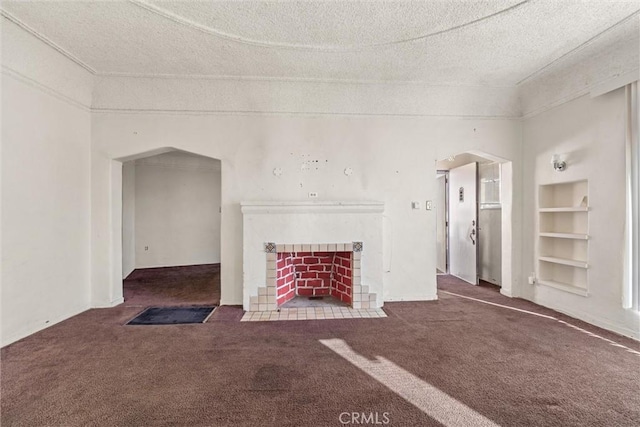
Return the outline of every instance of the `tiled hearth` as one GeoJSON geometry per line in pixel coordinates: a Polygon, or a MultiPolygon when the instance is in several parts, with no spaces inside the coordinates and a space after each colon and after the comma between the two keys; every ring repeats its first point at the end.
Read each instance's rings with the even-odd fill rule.
{"type": "Polygon", "coordinates": [[[279,310],[271,311],[249,311],[245,313],[241,321],[273,321],[296,320],[320,320],[339,319],[362,318],[383,318],[388,317],[382,308],[356,309],[345,307],[307,307],[305,308],[283,308],[279,310]]]}

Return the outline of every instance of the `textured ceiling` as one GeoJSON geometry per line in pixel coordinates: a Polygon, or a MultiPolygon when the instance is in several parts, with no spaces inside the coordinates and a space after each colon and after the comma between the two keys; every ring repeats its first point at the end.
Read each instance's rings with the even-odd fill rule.
{"type": "Polygon", "coordinates": [[[640,1],[506,0],[482,1],[365,2],[307,1],[269,2],[245,1],[173,1],[134,0],[130,1],[52,1],[2,1],[3,15],[40,35],[98,74],[157,75],[376,81],[417,81],[434,84],[507,86],[519,83],[554,61],[587,44],[599,43],[597,36],[640,11],[640,1]]]}

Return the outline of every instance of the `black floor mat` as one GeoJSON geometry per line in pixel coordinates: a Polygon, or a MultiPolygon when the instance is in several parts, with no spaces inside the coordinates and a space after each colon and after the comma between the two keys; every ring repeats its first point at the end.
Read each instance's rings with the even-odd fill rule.
{"type": "Polygon", "coordinates": [[[212,306],[200,307],[150,307],[126,324],[129,325],[164,325],[179,324],[202,323],[206,320],[216,307],[212,306]]]}

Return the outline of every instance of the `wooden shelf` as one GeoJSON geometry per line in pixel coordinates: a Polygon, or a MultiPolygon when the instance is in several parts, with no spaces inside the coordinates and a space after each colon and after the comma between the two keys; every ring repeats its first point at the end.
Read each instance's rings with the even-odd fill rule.
{"type": "Polygon", "coordinates": [[[539,212],[543,213],[574,212],[587,212],[589,211],[589,207],[547,207],[545,208],[541,208],[540,207],[539,212]]]}
{"type": "Polygon", "coordinates": [[[588,234],[568,233],[546,232],[542,232],[538,234],[542,237],[559,238],[569,239],[584,240],[588,240],[589,238],[588,234]]]}
{"type": "Polygon", "coordinates": [[[548,256],[540,256],[538,259],[541,261],[558,264],[570,266],[580,268],[589,268],[587,262],[578,260],[563,258],[548,256]]]}
{"type": "Polygon", "coordinates": [[[586,297],[589,296],[587,289],[580,288],[572,285],[560,282],[549,280],[540,279],[537,283],[546,286],[561,290],[567,292],[579,295],[586,297]]]}

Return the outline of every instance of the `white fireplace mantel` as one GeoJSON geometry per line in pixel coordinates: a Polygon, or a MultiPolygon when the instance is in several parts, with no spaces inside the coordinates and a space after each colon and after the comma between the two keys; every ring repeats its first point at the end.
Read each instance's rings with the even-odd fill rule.
{"type": "Polygon", "coordinates": [[[258,295],[258,288],[266,286],[267,277],[265,243],[286,244],[310,244],[362,242],[363,247],[361,263],[362,283],[380,298],[375,307],[381,306],[383,292],[383,272],[382,261],[383,243],[382,220],[385,203],[378,201],[247,201],[240,203],[243,216],[243,303],[246,311],[250,305],[250,297],[258,295]]]}

